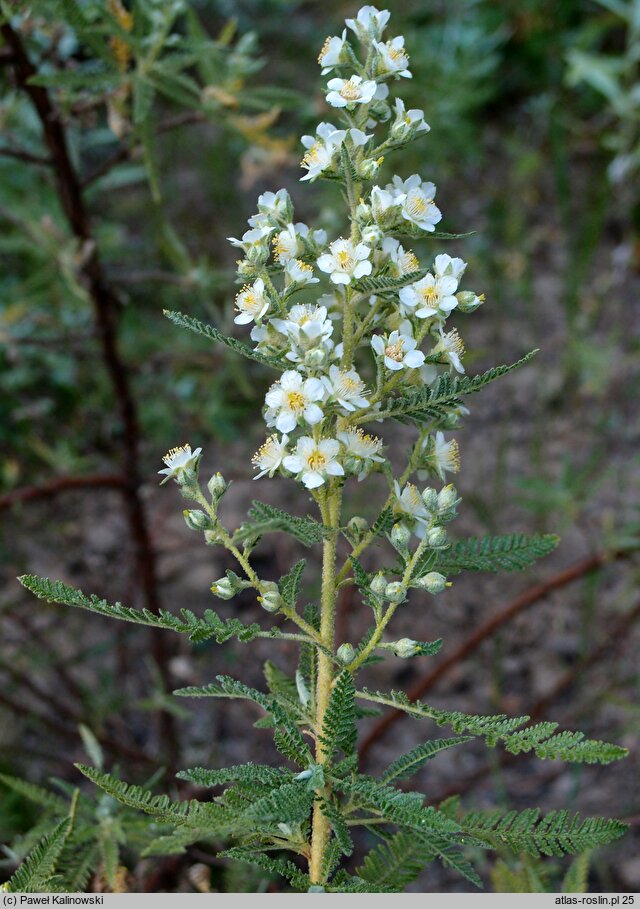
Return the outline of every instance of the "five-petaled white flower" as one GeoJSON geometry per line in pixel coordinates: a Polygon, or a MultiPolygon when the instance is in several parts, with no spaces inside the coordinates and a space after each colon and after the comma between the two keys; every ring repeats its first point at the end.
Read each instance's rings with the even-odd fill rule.
{"type": "Polygon", "coordinates": [[[336,129],[331,123],[323,122],[318,125],[315,136],[305,135],[301,140],[307,151],[301,162],[301,166],[307,170],[307,174],[301,178],[301,181],[314,180],[324,172],[332,167],[336,152],[342,143],[346,135],[346,130],[336,129]]]}
{"type": "Polygon", "coordinates": [[[396,116],[391,128],[391,132],[394,137],[402,139],[408,136],[418,135],[430,131],[430,127],[424,119],[424,111],[420,109],[412,109],[406,110],[404,102],[401,98],[396,98],[395,105],[395,110],[396,116]]]}
{"type": "Polygon", "coordinates": [[[351,29],[359,39],[365,42],[373,40],[379,40],[385,27],[390,17],[390,12],[387,10],[379,10],[375,7],[371,5],[365,5],[358,12],[355,20],[350,18],[345,20],[347,27],[351,29]]]}
{"type": "Polygon", "coordinates": [[[245,324],[255,321],[259,321],[265,314],[269,308],[270,304],[269,298],[265,292],[265,287],[263,279],[259,278],[251,285],[245,285],[236,296],[236,307],[238,311],[238,315],[233,319],[236,324],[245,324]]]}
{"type": "Polygon", "coordinates": [[[327,37],[319,54],[318,58],[318,62],[323,68],[320,74],[324,75],[331,71],[334,67],[339,65],[344,62],[344,48],[346,40],[346,29],[344,29],[341,37],[337,36],[333,36],[327,37]]]}
{"type": "Polygon", "coordinates": [[[286,264],[290,259],[295,258],[303,252],[303,245],[302,238],[308,231],[307,225],[289,223],[286,227],[273,237],[272,241],[275,259],[282,265],[286,264]],[[306,231],[300,230],[305,227],[306,231]]]}
{"type": "Polygon", "coordinates": [[[287,261],[285,268],[285,273],[292,283],[303,285],[318,283],[319,279],[314,277],[313,268],[301,260],[292,258],[287,261]]]}
{"type": "Polygon", "coordinates": [[[287,218],[291,210],[291,201],[287,190],[283,188],[274,193],[269,191],[262,194],[258,197],[258,214],[249,219],[248,224],[254,228],[272,227],[269,222],[273,220],[277,222],[287,218]]]}
{"type": "Polygon", "coordinates": [[[230,237],[226,239],[235,247],[241,248],[246,254],[257,248],[265,245],[266,239],[273,231],[274,227],[263,226],[246,231],[243,235],[241,239],[230,237]]]}
{"type": "Polygon", "coordinates": [[[430,446],[428,462],[438,475],[443,482],[445,479],[445,473],[450,472],[455,473],[459,471],[460,467],[459,447],[456,440],[445,441],[444,434],[439,430],[430,446]]]}
{"type": "Polygon", "coordinates": [[[344,476],[344,469],[337,459],[339,451],[339,442],[334,439],[323,439],[317,442],[311,437],[305,436],[298,439],[295,453],[284,458],[283,465],[288,471],[297,475],[301,474],[302,483],[309,489],[316,488],[324,484],[330,476],[344,476]]]}
{"type": "Polygon", "coordinates": [[[425,355],[417,349],[417,344],[411,332],[411,325],[407,320],[400,324],[400,330],[393,330],[386,339],[379,335],[373,335],[371,345],[375,353],[380,357],[384,357],[384,363],[388,370],[397,371],[405,368],[410,369],[419,368],[424,363],[425,355]]]}
{"type": "Polygon", "coordinates": [[[340,238],[330,243],[329,252],[318,257],[317,264],[321,271],[329,274],[333,283],[346,285],[351,283],[352,278],[358,279],[371,273],[372,265],[368,258],[372,250],[364,244],[360,243],[354,246],[351,240],[340,238]]]}
{"type": "Polygon", "coordinates": [[[336,78],[331,79],[327,84],[328,92],[326,99],[327,103],[334,107],[351,109],[357,104],[367,104],[372,101],[378,88],[378,84],[372,80],[363,80],[361,76],[353,75],[347,80],[336,78]]]}
{"type": "Polygon", "coordinates": [[[285,433],[279,442],[277,435],[273,434],[265,441],[252,458],[252,462],[260,472],[253,479],[259,479],[267,474],[272,477],[281,464],[287,453],[287,445],[289,438],[285,433]]]}
{"type": "Polygon", "coordinates": [[[413,251],[404,249],[396,238],[386,237],[382,244],[382,251],[389,264],[389,274],[396,279],[420,270],[420,266],[419,261],[413,251]]]}
{"type": "Polygon", "coordinates": [[[455,328],[449,332],[441,334],[440,338],[432,353],[446,360],[457,372],[461,373],[465,372],[461,359],[465,351],[464,343],[460,337],[458,332],[455,328]]]}
{"type": "Polygon", "coordinates": [[[370,403],[364,395],[366,389],[363,381],[356,370],[342,371],[335,365],[331,365],[329,369],[329,376],[324,376],[322,380],[329,396],[329,400],[334,399],[346,412],[351,412],[368,407],[370,403]]]}
{"type": "Polygon", "coordinates": [[[412,74],[408,68],[409,62],[409,57],[404,47],[404,36],[398,36],[385,43],[374,41],[374,45],[379,54],[378,61],[378,71],[381,75],[394,74],[406,78],[412,78],[412,74]]]}
{"type": "Polygon", "coordinates": [[[402,217],[406,220],[417,225],[420,229],[431,232],[435,230],[435,225],[442,219],[442,215],[434,201],[436,190],[435,184],[431,182],[423,182],[420,176],[416,174],[403,181],[398,176],[394,176],[392,184],[387,185],[386,189],[394,194],[401,205],[402,217]]]}
{"type": "Polygon", "coordinates": [[[319,379],[311,378],[304,380],[300,373],[294,370],[287,370],[282,375],[280,380],[272,385],[265,397],[265,403],[267,407],[265,417],[267,426],[274,427],[282,433],[289,433],[303,420],[312,425],[319,423],[323,417],[323,411],[316,402],[322,400],[324,396],[324,387],[319,379]]]}
{"type": "Polygon", "coordinates": [[[415,317],[426,318],[437,315],[445,318],[459,304],[455,294],[458,281],[450,275],[437,277],[429,273],[419,281],[399,290],[399,298],[404,307],[414,310],[415,317]]]}
{"type": "Polygon", "coordinates": [[[179,479],[181,472],[193,469],[197,465],[203,448],[199,447],[192,452],[189,443],[185,445],[171,449],[163,458],[166,468],[157,472],[166,475],[164,480],[161,481],[161,485],[165,483],[171,478],[179,479]]]}
{"type": "MultiPolygon", "coordinates": [[[[346,430],[338,433],[338,438],[345,448],[347,454],[359,460],[384,463],[385,459],[381,454],[383,443],[379,438],[364,433],[363,429],[357,428],[358,429],[346,430]]],[[[366,468],[359,474],[359,479],[363,479],[367,472],[366,468]]]]}
{"type": "Polygon", "coordinates": [[[407,483],[401,492],[397,479],[394,483],[394,488],[396,500],[396,508],[403,514],[415,520],[418,524],[421,530],[417,535],[424,536],[424,529],[431,519],[431,516],[424,503],[418,488],[413,483],[407,483]]]}
{"type": "Polygon", "coordinates": [[[324,341],[332,335],[333,329],[333,324],[327,317],[327,310],[325,306],[306,304],[299,304],[292,307],[286,320],[272,319],[271,324],[281,333],[286,335],[298,344],[308,341],[324,341]]]}

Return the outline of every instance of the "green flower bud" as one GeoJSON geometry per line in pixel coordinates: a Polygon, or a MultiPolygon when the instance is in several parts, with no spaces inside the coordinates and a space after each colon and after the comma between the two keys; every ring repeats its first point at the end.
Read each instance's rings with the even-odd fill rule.
{"type": "Polygon", "coordinates": [[[370,225],[361,231],[361,239],[368,247],[374,248],[383,239],[383,233],[377,225],[370,225]]]}
{"type": "Polygon", "coordinates": [[[259,597],[258,600],[262,606],[267,612],[274,613],[279,611],[283,605],[283,600],[278,590],[269,590],[259,597]]]}
{"type": "Polygon", "coordinates": [[[211,586],[211,592],[216,596],[224,600],[229,600],[235,595],[235,591],[234,587],[228,578],[225,577],[213,582],[211,586]]]}
{"type": "Polygon", "coordinates": [[[190,529],[198,532],[202,532],[210,528],[211,524],[210,518],[202,511],[198,509],[192,510],[184,510],[183,514],[186,525],[190,529]]]}
{"type": "Polygon", "coordinates": [[[438,494],[437,499],[437,504],[438,512],[445,512],[455,507],[458,502],[457,490],[451,483],[442,489],[438,494]]]}
{"type": "Polygon", "coordinates": [[[355,650],[350,643],[343,643],[338,649],[336,654],[337,658],[342,664],[346,665],[352,662],[355,656],[355,650]]]}
{"type": "Polygon", "coordinates": [[[406,598],[406,588],[399,582],[392,582],[386,585],[384,593],[386,599],[393,603],[398,604],[403,602],[406,598]]]}
{"type": "Polygon", "coordinates": [[[393,651],[396,656],[403,659],[407,659],[415,656],[419,649],[419,643],[409,638],[402,638],[393,644],[393,651]]]}
{"type": "Polygon", "coordinates": [[[319,347],[308,351],[305,354],[304,361],[306,365],[312,368],[318,368],[324,365],[327,360],[327,353],[323,348],[319,347]]]}
{"type": "Polygon", "coordinates": [[[354,539],[361,539],[366,532],[369,525],[366,519],[360,516],[354,516],[349,521],[347,525],[347,531],[354,539]]]}
{"type": "Polygon", "coordinates": [[[405,524],[401,523],[396,523],[393,527],[390,536],[390,541],[395,548],[401,551],[406,551],[411,538],[411,532],[405,524]]]}
{"type": "Polygon", "coordinates": [[[211,477],[208,483],[208,490],[213,500],[215,501],[219,500],[229,487],[221,473],[219,471],[211,477]]]}
{"type": "Polygon", "coordinates": [[[382,573],[378,573],[371,582],[370,587],[371,591],[375,594],[379,595],[383,595],[385,592],[387,587],[387,583],[386,579],[382,573]]]}
{"type": "Polygon", "coordinates": [[[205,542],[209,545],[214,545],[218,544],[222,542],[222,537],[219,531],[214,528],[205,530],[204,534],[205,542]]]}
{"type": "Polygon", "coordinates": [[[366,222],[370,220],[371,216],[371,208],[367,204],[362,201],[361,200],[356,209],[356,219],[360,222],[366,222]]]}
{"type": "Polygon", "coordinates": [[[437,511],[438,505],[438,494],[434,488],[426,487],[422,493],[422,499],[424,504],[428,511],[433,512],[437,511]]]}
{"type": "Polygon", "coordinates": [[[435,595],[443,591],[447,585],[446,577],[438,572],[431,572],[413,582],[413,586],[427,590],[430,594],[435,595]]]}
{"type": "Polygon", "coordinates": [[[447,534],[445,528],[438,526],[429,529],[427,533],[427,539],[430,546],[434,548],[439,548],[447,544],[447,534]]]}
{"type": "Polygon", "coordinates": [[[473,312],[479,308],[484,303],[485,299],[484,294],[480,295],[477,295],[473,292],[467,291],[465,292],[459,292],[456,296],[458,303],[458,309],[463,312],[468,314],[473,312]]]}
{"type": "Polygon", "coordinates": [[[383,156],[377,159],[369,158],[364,159],[358,167],[358,175],[367,180],[373,180],[377,174],[384,159],[383,156]]]}

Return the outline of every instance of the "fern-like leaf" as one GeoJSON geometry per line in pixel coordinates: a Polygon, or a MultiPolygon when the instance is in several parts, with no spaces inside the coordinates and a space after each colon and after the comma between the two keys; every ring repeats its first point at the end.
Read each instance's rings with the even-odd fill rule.
{"type": "Polygon", "coordinates": [[[263,355],[249,346],[233,337],[226,336],[215,327],[204,323],[194,317],[175,311],[164,310],[163,312],[166,317],[177,325],[187,329],[210,340],[224,345],[245,357],[256,361],[268,367],[282,371],[283,367],[277,359],[263,355]]]}
{"type": "Polygon", "coordinates": [[[435,567],[445,575],[454,575],[464,571],[487,571],[496,572],[500,570],[516,571],[526,568],[538,559],[547,555],[558,545],[559,540],[557,536],[549,534],[530,536],[520,533],[497,536],[487,536],[483,538],[471,538],[457,542],[438,557],[435,567]]]}
{"type": "Polygon", "coordinates": [[[243,523],[233,536],[234,545],[243,544],[254,545],[263,535],[273,532],[285,532],[293,536],[307,547],[322,542],[329,531],[320,523],[310,518],[301,518],[290,514],[274,506],[254,500],[248,513],[249,521],[243,523]]]}
{"type": "Polygon", "coordinates": [[[334,682],[328,706],[325,714],[322,732],[320,739],[330,759],[337,750],[341,748],[346,754],[350,753],[355,746],[357,735],[355,720],[355,687],[351,673],[345,669],[338,676],[334,682]]]}
{"type": "Polygon", "coordinates": [[[8,892],[36,893],[51,890],[55,880],[57,869],[57,862],[72,827],[72,818],[65,818],[54,829],[51,833],[43,838],[4,886],[8,892]]]}
{"type": "Polygon", "coordinates": [[[442,751],[447,749],[472,740],[472,736],[461,736],[453,738],[432,740],[419,745],[393,762],[385,771],[381,778],[382,783],[387,784],[400,779],[405,779],[415,774],[430,760],[442,751]]]}

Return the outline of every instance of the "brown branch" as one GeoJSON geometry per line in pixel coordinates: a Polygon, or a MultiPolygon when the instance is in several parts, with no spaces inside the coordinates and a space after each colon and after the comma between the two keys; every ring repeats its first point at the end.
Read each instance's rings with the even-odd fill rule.
{"type": "Polygon", "coordinates": [[[47,156],[37,155],[21,148],[11,147],[8,146],[0,148],[0,156],[9,157],[27,163],[48,167],[52,165],[52,159],[47,156]]]}
{"type": "Polygon", "coordinates": [[[51,497],[66,491],[87,488],[114,488],[122,490],[125,488],[125,483],[121,475],[104,473],[84,476],[70,476],[57,478],[39,486],[34,485],[22,487],[11,491],[0,497],[0,511],[13,507],[18,504],[51,497]]]}
{"type": "MultiPolygon", "coordinates": [[[[413,701],[420,698],[456,665],[473,653],[484,641],[492,636],[502,627],[527,608],[540,601],[553,591],[563,587],[582,577],[600,569],[606,564],[626,556],[626,551],[616,553],[599,553],[583,559],[544,582],[532,586],[503,609],[494,615],[469,636],[447,657],[440,662],[408,691],[408,698],[413,701]]],[[[405,715],[402,711],[393,710],[375,724],[364,740],[360,748],[361,759],[365,756],[375,741],[379,739],[391,726],[405,715]]]]}
{"type": "MultiPolygon", "coordinates": [[[[81,271],[92,301],[104,363],[112,385],[123,429],[123,454],[122,473],[126,485],[125,506],[136,553],[136,573],[140,580],[146,608],[157,613],[160,607],[157,582],[156,561],[148,526],[147,517],[140,491],[141,480],[138,465],[140,434],[136,403],[133,396],[128,369],[119,351],[117,333],[118,300],[105,279],[97,245],[94,241],[90,219],[83,195],[81,183],[70,156],[65,129],[58,111],[54,106],[46,88],[32,83],[37,71],[28,56],[18,32],[8,22],[0,26],[0,31],[13,56],[13,68],[17,85],[30,99],[40,119],[45,143],[54,164],[54,177],[61,206],[72,232],[87,253],[81,271]]],[[[167,689],[170,685],[167,643],[162,633],[151,632],[152,652],[167,689]]],[[[173,718],[167,710],[161,713],[161,738],[173,761],[176,747],[173,718]]]]}

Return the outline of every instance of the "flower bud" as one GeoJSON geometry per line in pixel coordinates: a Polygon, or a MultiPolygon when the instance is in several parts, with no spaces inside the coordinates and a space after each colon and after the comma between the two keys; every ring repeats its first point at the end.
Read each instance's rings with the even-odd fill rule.
{"type": "Polygon", "coordinates": [[[202,532],[210,528],[211,524],[210,518],[202,511],[198,509],[192,510],[184,510],[183,514],[186,525],[190,529],[198,532],[202,532]]]}
{"type": "Polygon", "coordinates": [[[403,602],[406,598],[406,588],[399,582],[392,582],[386,585],[384,593],[386,599],[393,603],[398,604],[403,602]]]}
{"type": "Polygon", "coordinates": [[[373,180],[377,174],[384,159],[382,156],[378,159],[368,158],[364,159],[358,167],[358,175],[365,180],[373,180]]]}
{"type": "Polygon", "coordinates": [[[427,536],[428,544],[435,549],[446,545],[447,539],[447,534],[445,528],[438,526],[428,529],[427,536]]]}
{"type": "Polygon", "coordinates": [[[260,266],[266,264],[270,254],[269,246],[265,243],[254,243],[245,251],[246,259],[252,266],[260,266]]]}
{"type": "Polygon", "coordinates": [[[393,648],[393,653],[398,657],[405,659],[415,656],[419,649],[419,643],[409,638],[402,638],[394,643],[393,648]]]}
{"type": "Polygon", "coordinates": [[[435,595],[443,591],[447,585],[446,577],[438,572],[429,572],[429,573],[420,578],[413,583],[413,586],[427,590],[430,594],[435,595]]]}
{"type": "Polygon", "coordinates": [[[356,208],[356,219],[360,222],[368,222],[371,218],[372,215],[370,206],[361,200],[356,208]]]}
{"type": "Polygon", "coordinates": [[[231,582],[228,578],[225,577],[213,582],[211,586],[211,592],[220,599],[227,600],[231,599],[235,594],[234,588],[231,582]]]}
{"type": "Polygon", "coordinates": [[[473,292],[468,291],[456,293],[456,297],[458,301],[458,309],[463,312],[468,314],[473,312],[479,308],[484,303],[485,299],[484,294],[480,295],[477,295],[473,292]]]}
{"type": "Polygon", "coordinates": [[[327,351],[322,347],[317,347],[306,352],[304,358],[305,365],[314,369],[322,367],[327,362],[327,351]]]}
{"type": "Polygon", "coordinates": [[[278,590],[269,589],[257,598],[261,605],[267,612],[272,613],[278,612],[283,607],[283,600],[278,590]]]}
{"type": "Polygon", "coordinates": [[[379,244],[383,237],[383,233],[377,225],[373,224],[368,226],[362,230],[361,237],[363,243],[372,248],[373,248],[379,244]]]}
{"type": "Polygon", "coordinates": [[[437,503],[438,511],[448,511],[456,505],[458,501],[456,488],[451,483],[442,489],[438,494],[437,499],[437,503]]]}
{"type": "Polygon", "coordinates": [[[387,586],[387,581],[382,573],[378,573],[374,578],[370,584],[370,588],[373,593],[378,595],[382,595],[385,593],[387,586]]]}
{"type": "Polygon", "coordinates": [[[366,532],[369,525],[366,519],[360,516],[354,516],[349,521],[347,525],[347,531],[353,538],[360,539],[366,532]]]}
{"type": "Polygon", "coordinates": [[[204,531],[204,536],[206,544],[211,545],[215,545],[223,542],[223,537],[217,529],[213,528],[204,531]]]}
{"type": "Polygon", "coordinates": [[[425,506],[429,512],[437,512],[439,500],[436,490],[430,487],[426,487],[422,493],[422,499],[425,506]]]}
{"type": "Polygon", "coordinates": [[[208,490],[213,500],[215,501],[219,500],[226,491],[228,486],[221,473],[219,471],[211,477],[208,483],[208,490]]]}
{"type": "Polygon", "coordinates": [[[342,664],[346,665],[352,662],[355,656],[355,650],[350,643],[343,643],[338,649],[336,654],[337,658],[342,664]]]}
{"type": "Polygon", "coordinates": [[[255,277],[256,273],[256,269],[254,265],[247,259],[241,259],[243,260],[238,260],[236,264],[238,277],[239,276],[244,278],[255,277]]]}
{"type": "Polygon", "coordinates": [[[390,534],[390,541],[395,548],[402,551],[406,551],[411,538],[411,532],[405,524],[401,523],[396,523],[393,527],[390,534]]]}

